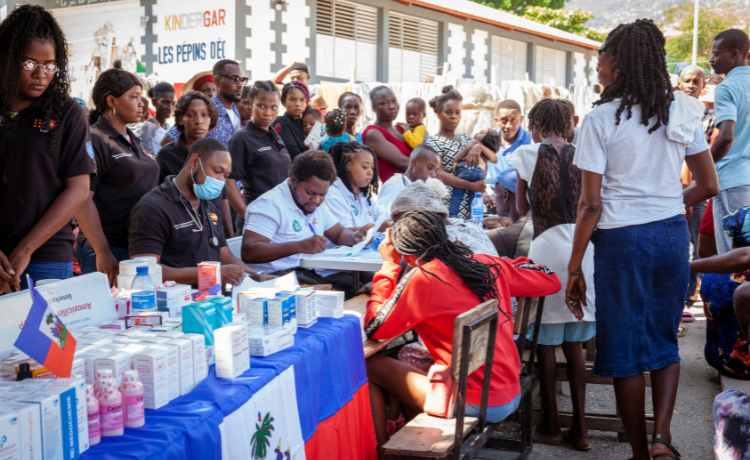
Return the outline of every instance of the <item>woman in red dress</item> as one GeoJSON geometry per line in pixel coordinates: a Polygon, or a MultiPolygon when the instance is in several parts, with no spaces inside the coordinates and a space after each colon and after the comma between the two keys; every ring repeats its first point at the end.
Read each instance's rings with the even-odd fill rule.
{"type": "Polygon", "coordinates": [[[380,178],[384,182],[397,173],[402,173],[407,169],[412,149],[403,138],[403,129],[393,124],[399,112],[399,104],[394,93],[387,86],[380,86],[373,89],[370,93],[371,104],[376,116],[376,122],[365,129],[362,136],[363,143],[374,150],[378,159],[378,167],[380,178]]]}

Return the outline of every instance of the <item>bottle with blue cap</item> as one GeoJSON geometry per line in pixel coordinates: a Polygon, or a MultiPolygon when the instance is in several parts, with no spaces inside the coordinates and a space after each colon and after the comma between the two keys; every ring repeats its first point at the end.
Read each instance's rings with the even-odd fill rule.
{"type": "Polygon", "coordinates": [[[471,207],[471,221],[482,229],[483,225],[484,209],[484,205],[481,193],[475,193],[474,199],[473,199],[471,207]]]}
{"type": "Polygon", "coordinates": [[[131,305],[135,313],[144,312],[157,311],[155,286],[149,274],[149,270],[148,266],[137,266],[137,276],[133,280],[131,290],[131,305]]]}

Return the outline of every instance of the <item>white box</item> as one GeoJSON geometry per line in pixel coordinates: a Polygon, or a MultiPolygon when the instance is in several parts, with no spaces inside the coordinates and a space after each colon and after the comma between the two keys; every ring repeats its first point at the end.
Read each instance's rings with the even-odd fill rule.
{"type": "Polygon", "coordinates": [[[81,454],[89,448],[88,423],[87,406],[86,408],[85,380],[81,377],[75,377],[71,378],[59,378],[43,388],[44,389],[66,386],[75,388],[76,400],[76,406],[78,418],[79,444],[81,454]]]}
{"type": "Polygon", "coordinates": [[[233,313],[233,322],[236,323],[246,323],[246,318],[244,313],[233,313]]]}
{"type": "Polygon", "coordinates": [[[210,346],[206,346],[205,349],[206,363],[207,367],[215,364],[215,357],[214,346],[212,345],[210,346]]]}
{"type": "Polygon", "coordinates": [[[120,352],[115,352],[109,354],[104,357],[94,358],[94,376],[101,369],[108,369],[112,370],[113,375],[116,379],[118,387],[122,382],[123,373],[131,368],[130,366],[131,362],[131,354],[120,352]]]}
{"type": "Polygon", "coordinates": [[[119,330],[123,331],[126,329],[126,325],[125,320],[119,319],[113,319],[104,322],[100,325],[100,329],[104,331],[107,330],[111,330],[115,331],[119,330]]]}
{"type": "Polygon", "coordinates": [[[279,294],[279,296],[268,301],[268,327],[282,327],[288,329],[292,329],[296,332],[297,328],[296,309],[296,300],[294,296],[290,295],[285,295],[279,294]]]}
{"type": "Polygon", "coordinates": [[[143,384],[144,394],[144,408],[155,410],[169,403],[167,365],[167,351],[150,348],[141,353],[134,356],[134,366],[138,373],[139,381],[143,384]]]}
{"type": "Polygon", "coordinates": [[[141,342],[141,340],[137,339],[136,336],[116,336],[114,339],[114,343],[121,344],[136,344],[141,342]]]}
{"type": "Polygon", "coordinates": [[[76,356],[84,361],[84,377],[86,384],[91,384],[92,386],[95,382],[96,372],[94,368],[94,361],[96,358],[100,358],[104,357],[109,353],[98,350],[91,350],[78,356],[76,356]]]}
{"type": "Polygon", "coordinates": [[[119,332],[115,335],[127,336],[129,337],[137,335],[144,331],[150,331],[152,327],[148,326],[133,326],[124,331],[119,332]]]}
{"type": "Polygon", "coordinates": [[[181,332],[175,331],[171,331],[173,332],[168,332],[160,334],[160,337],[168,337],[171,339],[182,338],[185,334],[181,332]]]}
{"type": "Polygon", "coordinates": [[[21,421],[17,412],[4,409],[0,409],[0,459],[5,460],[21,460],[22,456],[20,429],[21,421]]]}
{"type": "Polygon", "coordinates": [[[89,342],[89,345],[96,347],[105,346],[114,342],[113,338],[101,338],[103,339],[98,339],[94,341],[89,342]]]}
{"type": "Polygon", "coordinates": [[[180,396],[180,384],[179,347],[172,344],[151,344],[148,349],[164,350],[167,354],[167,376],[169,401],[172,401],[180,396]]]}
{"type": "Polygon", "coordinates": [[[160,326],[156,326],[152,328],[152,332],[161,333],[174,332],[177,326],[173,323],[168,322],[160,326]]]}
{"type": "Polygon", "coordinates": [[[193,342],[189,340],[177,338],[170,341],[168,344],[177,346],[179,355],[180,383],[180,395],[183,396],[189,393],[194,388],[194,375],[193,352],[193,342]]]}
{"type": "MultiPolygon", "coordinates": [[[[4,402],[0,411],[0,419],[3,419],[6,413],[15,412],[18,417],[19,426],[20,460],[43,460],[40,412],[37,405],[19,402],[4,402]]],[[[4,421],[1,425],[0,432],[4,433],[4,421]]],[[[0,457],[5,458],[1,452],[0,457]]]]}
{"type": "Polygon", "coordinates": [[[317,291],[315,296],[316,298],[316,302],[317,316],[320,317],[341,318],[343,315],[344,292],[340,291],[317,291]]]}
{"type": "Polygon", "coordinates": [[[202,380],[206,378],[208,372],[205,348],[205,337],[201,334],[189,333],[179,337],[186,339],[191,340],[193,344],[194,381],[194,386],[197,386],[202,380]]]}
{"type": "MultiPolygon", "coordinates": [[[[60,399],[61,432],[63,441],[63,446],[64,458],[72,460],[78,458],[83,451],[82,448],[88,449],[88,426],[87,413],[80,414],[78,408],[78,404],[77,389],[75,385],[63,383],[59,384],[52,384],[45,386],[33,394],[41,394],[58,395],[60,399]],[[80,423],[82,416],[87,429],[82,434],[80,423]],[[85,445],[80,443],[85,440],[85,445]]],[[[85,392],[82,400],[85,401],[85,392]]],[[[86,410],[85,405],[83,405],[83,410],[86,410]]]]}
{"type": "Polygon", "coordinates": [[[169,316],[169,312],[152,311],[135,314],[126,315],[126,325],[129,331],[132,327],[145,326],[150,328],[154,326],[159,326],[163,324],[169,316]]]}
{"type": "Polygon", "coordinates": [[[40,419],[42,442],[42,452],[44,452],[43,460],[63,460],[63,445],[61,435],[61,423],[60,402],[59,395],[52,395],[41,393],[35,393],[24,397],[18,397],[17,401],[24,402],[37,405],[40,415],[40,419]]]}
{"type": "Polygon", "coordinates": [[[182,315],[182,306],[192,303],[191,286],[182,284],[177,284],[172,286],[166,287],[156,290],[156,303],[159,310],[168,312],[170,317],[180,318],[182,315]]]}
{"type": "Polygon", "coordinates": [[[245,292],[241,292],[238,296],[239,313],[244,314],[247,321],[250,325],[266,326],[268,323],[268,308],[267,303],[269,299],[259,296],[256,294],[249,294],[245,292]]]}
{"type": "Polygon", "coordinates": [[[236,378],[250,368],[249,359],[249,351],[247,343],[247,330],[245,326],[235,325],[220,328],[215,331],[216,376],[220,378],[236,378]]]}
{"type": "Polygon", "coordinates": [[[173,339],[169,338],[171,337],[158,336],[156,337],[151,337],[147,339],[143,340],[143,343],[156,344],[163,344],[168,342],[173,339]]]}
{"type": "Polygon", "coordinates": [[[296,313],[298,326],[307,328],[317,323],[316,291],[312,290],[300,290],[293,293],[296,299],[296,313]]]}
{"type": "Polygon", "coordinates": [[[248,332],[248,339],[251,356],[267,356],[290,347],[294,345],[294,332],[292,329],[274,328],[265,327],[267,328],[253,327],[248,332]]]}

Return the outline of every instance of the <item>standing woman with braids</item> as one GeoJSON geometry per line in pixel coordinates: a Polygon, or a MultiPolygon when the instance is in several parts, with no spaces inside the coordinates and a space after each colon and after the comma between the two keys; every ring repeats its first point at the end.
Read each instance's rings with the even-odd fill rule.
{"type": "Polygon", "coordinates": [[[346,121],[345,132],[355,137],[356,141],[363,144],[362,133],[356,133],[356,126],[361,115],[363,102],[362,98],[357,94],[350,92],[345,92],[339,97],[338,104],[338,108],[346,113],[346,121]]]}
{"type": "Polygon", "coordinates": [[[329,153],[332,157],[337,173],[337,179],[332,185],[326,197],[326,204],[341,225],[354,231],[367,224],[375,224],[374,209],[379,188],[379,183],[377,165],[377,158],[372,149],[356,142],[339,142],[331,146],[329,153]]]}
{"type": "Polygon", "coordinates": [[[97,176],[91,180],[89,198],[77,213],[80,228],[77,252],[82,274],[98,271],[108,276],[110,284],[114,285],[117,279],[120,261],[129,259],[128,242],[128,220],[132,209],[147,192],[159,185],[160,168],[154,156],[144,150],[139,138],[127,126],[137,121],[146,109],[141,100],[142,87],[138,78],[132,73],[119,69],[110,69],[100,75],[92,90],[92,99],[96,107],[89,114],[92,148],[97,167],[97,176]]]}
{"type": "Polygon", "coordinates": [[[295,80],[284,85],[281,94],[281,102],[285,109],[284,115],[277,117],[274,121],[272,125],[274,131],[279,134],[292,160],[301,153],[308,150],[308,147],[304,144],[305,136],[302,129],[302,115],[309,105],[310,97],[308,89],[306,84],[300,81],[295,80]]]}
{"type": "Polygon", "coordinates": [[[87,198],[90,177],[97,173],[89,140],[88,124],[81,106],[69,96],[67,50],[68,46],[62,31],[52,15],[41,6],[21,5],[14,9],[0,25],[0,156],[0,198],[6,218],[0,228],[0,294],[27,288],[26,273],[36,280],[69,278],[73,276],[74,241],[72,217],[87,198]]]}
{"type": "Polygon", "coordinates": [[[599,51],[598,71],[600,83],[605,87],[599,100],[583,122],[574,162],[582,171],[582,192],[578,211],[572,255],[569,263],[566,299],[571,310],[579,320],[583,318],[587,287],[581,266],[590,240],[594,243],[595,288],[596,292],[597,352],[593,372],[598,376],[613,378],[617,403],[635,460],[676,459],[680,456],[672,445],[670,428],[680,374],[677,332],[689,279],[689,237],[686,209],[718,193],[718,179],[701,123],[704,108],[698,101],[679,91],[673,91],[665,61],[664,36],[651,20],[638,20],[634,23],[620,25],[611,32],[599,51]],[[653,393],[654,437],[650,448],[646,429],[644,372],[650,372],[653,393]],[[696,182],[683,191],[679,176],[684,159],[696,182]]]}
{"type": "MultiPolygon", "coordinates": [[[[488,300],[496,299],[500,310],[487,412],[487,422],[497,422],[504,419],[516,409],[520,400],[520,362],[513,336],[511,297],[531,297],[544,296],[558,291],[561,287],[557,276],[545,267],[534,265],[524,258],[513,260],[472,253],[467,247],[450,242],[442,216],[424,211],[411,211],[403,215],[387,233],[379,248],[384,263],[380,271],[376,273],[364,323],[367,336],[374,339],[389,339],[412,329],[419,334],[437,365],[450,365],[452,351],[454,322],[457,316],[488,300]],[[401,258],[412,268],[399,280],[401,258]]],[[[386,420],[384,390],[394,396],[405,406],[418,413],[423,411],[429,384],[426,373],[408,364],[383,355],[375,355],[367,360],[371,403],[378,445],[382,447],[386,440],[386,420]]],[[[484,366],[469,376],[466,416],[478,416],[483,380],[484,366]]]]}

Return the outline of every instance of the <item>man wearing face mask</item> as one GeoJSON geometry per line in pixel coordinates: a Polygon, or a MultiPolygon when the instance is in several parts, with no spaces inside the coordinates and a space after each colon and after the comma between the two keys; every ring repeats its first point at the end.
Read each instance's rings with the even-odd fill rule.
{"type": "Polygon", "coordinates": [[[231,157],[223,143],[216,139],[207,137],[194,142],[189,151],[187,162],[178,175],[166,177],[163,183],[146,194],[131,211],[129,222],[129,254],[131,258],[146,256],[155,256],[163,268],[163,279],[196,286],[198,280],[197,263],[209,261],[222,262],[221,273],[223,280],[236,286],[242,282],[245,272],[260,282],[274,277],[263,274],[258,274],[231,253],[224,237],[224,229],[216,207],[212,201],[222,194],[226,179],[231,171],[231,157]]]}

